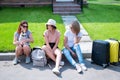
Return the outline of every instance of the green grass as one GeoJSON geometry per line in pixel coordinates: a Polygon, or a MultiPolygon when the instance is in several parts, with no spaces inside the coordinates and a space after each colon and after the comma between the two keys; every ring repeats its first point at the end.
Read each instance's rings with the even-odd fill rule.
{"type": "MultiPolygon", "coordinates": [[[[63,35],[65,31],[65,29],[60,15],[54,15],[52,12],[52,7],[50,6],[43,6],[45,7],[41,7],[17,8],[12,8],[8,7],[0,8],[0,46],[0,52],[5,52],[14,51],[15,47],[12,42],[13,42],[13,37],[14,33],[17,29],[20,21],[23,20],[27,20],[29,23],[29,28],[33,34],[34,42],[35,43],[31,44],[31,47],[37,46],[41,46],[44,44],[43,33],[46,28],[45,29],[45,24],[49,18],[52,18],[56,20],[57,22],[57,26],[61,33],[61,36],[59,46],[61,49],[63,46],[63,35]]],[[[84,8],[84,13],[76,15],[77,17],[84,27],[88,32],[90,36],[93,40],[97,39],[101,39],[104,40],[112,37],[117,39],[120,40],[120,14],[119,16],[120,10],[120,0],[88,0],[88,8],[84,8]]]]}
{"type": "Polygon", "coordinates": [[[42,7],[38,7],[22,8],[11,8],[5,7],[0,9],[0,17],[1,15],[0,22],[0,52],[5,52],[14,51],[15,47],[12,42],[13,42],[13,36],[15,31],[16,31],[21,20],[27,20],[29,25],[29,28],[32,33],[34,39],[34,43],[31,44],[31,47],[38,46],[42,46],[44,43],[43,34],[44,30],[46,30],[45,24],[49,18],[51,18],[55,19],[57,23],[57,27],[61,33],[61,36],[59,46],[61,49],[63,46],[63,36],[65,29],[62,21],[61,16],[57,15],[54,15],[52,12],[51,6],[46,6],[42,7]]]}
{"type": "MultiPolygon", "coordinates": [[[[89,3],[88,8],[84,8],[84,13],[82,14],[76,15],[77,17],[84,27],[86,29],[93,40],[97,39],[101,39],[104,40],[110,38],[115,38],[119,40],[120,40],[120,34],[119,36],[120,32],[120,4],[109,4],[111,3],[107,4],[102,1],[104,0],[99,0],[100,1],[98,2],[98,0],[90,0],[90,1],[89,2],[89,3]],[[90,2],[91,1],[95,1],[99,3],[97,3],[93,2],[90,2]]],[[[111,2],[116,0],[111,0],[108,2],[112,1],[111,2]]],[[[106,2],[109,0],[105,0],[106,2]]]]}

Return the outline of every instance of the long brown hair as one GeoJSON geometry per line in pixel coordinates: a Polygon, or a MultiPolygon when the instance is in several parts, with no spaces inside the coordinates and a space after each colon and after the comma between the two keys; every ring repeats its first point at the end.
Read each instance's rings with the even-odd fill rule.
{"type": "Polygon", "coordinates": [[[71,25],[71,27],[76,33],[77,35],[80,31],[80,26],[78,21],[73,21],[71,25]]]}
{"type": "Polygon", "coordinates": [[[21,26],[23,26],[23,24],[27,24],[26,28],[27,28],[28,31],[28,22],[24,20],[22,21],[21,21],[17,30],[18,34],[22,33],[21,32],[21,26]]]}

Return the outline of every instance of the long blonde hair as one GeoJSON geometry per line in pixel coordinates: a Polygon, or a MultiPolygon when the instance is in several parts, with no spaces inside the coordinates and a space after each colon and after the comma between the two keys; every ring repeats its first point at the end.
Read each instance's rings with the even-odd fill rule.
{"type": "Polygon", "coordinates": [[[77,35],[80,31],[80,26],[78,21],[73,21],[71,25],[71,27],[76,33],[77,35]]]}

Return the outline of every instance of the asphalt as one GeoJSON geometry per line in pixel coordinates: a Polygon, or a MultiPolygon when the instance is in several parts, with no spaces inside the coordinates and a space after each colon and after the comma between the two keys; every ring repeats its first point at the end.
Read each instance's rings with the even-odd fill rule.
{"type": "MultiPolygon", "coordinates": [[[[7,52],[9,53],[0,53],[0,80],[120,80],[120,65],[118,66],[111,65],[106,68],[104,68],[100,66],[95,64],[91,64],[91,59],[92,45],[92,41],[89,35],[86,30],[85,30],[81,24],[80,23],[81,27],[81,31],[83,34],[83,38],[81,40],[80,44],[82,52],[84,57],[85,63],[88,69],[87,71],[83,71],[83,73],[77,73],[77,72],[74,67],[71,66],[65,58],[63,58],[63,61],[65,61],[65,65],[60,68],[61,75],[56,75],[51,71],[54,67],[55,63],[54,65],[53,61],[49,61],[49,65],[51,66],[46,65],[45,67],[37,67],[33,66],[32,62],[29,64],[25,64],[24,62],[26,61],[22,60],[22,62],[16,65],[14,65],[13,66],[12,61],[15,55],[15,53],[7,52]]],[[[63,21],[66,29],[69,29],[68,25],[74,20],[76,20],[78,19],[74,16],[62,16],[63,21]]],[[[22,59],[25,57],[23,56],[20,58],[22,59]]]]}
{"type": "Polygon", "coordinates": [[[85,63],[88,68],[88,70],[87,71],[83,71],[83,73],[77,73],[77,71],[66,61],[65,60],[65,64],[60,70],[61,74],[60,75],[56,75],[52,72],[52,68],[54,68],[54,63],[50,62],[51,68],[49,66],[43,67],[35,67],[31,64],[33,63],[27,64],[25,64],[24,61],[17,65],[13,65],[12,62],[13,61],[0,61],[0,80],[120,80],[120,68],[119,66],[115,66],[111,65],[110,66],[106,68],[101,68],[103,67],[93,64],[91,64],[91,60],[89,59],[85,59],[85,63]]]}

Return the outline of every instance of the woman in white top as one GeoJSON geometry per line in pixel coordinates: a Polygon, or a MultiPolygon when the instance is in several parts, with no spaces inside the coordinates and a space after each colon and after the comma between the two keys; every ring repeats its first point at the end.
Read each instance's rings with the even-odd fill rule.
{"type": "Polygon", "coordinates": [[[70,26],[70,30],[67,30],[64,34],[64,47],[66,48],[63,49],[63,53],[69,62],[76,68],[79,73],[80,71],[81,73],[82,69],[85,70],[87,70],[87,69],[84,63],[83,58],[81,51],[81,49],[79,43],[82,36],[82,33],[80,31],[80,26],[78,21],[76,21],[72,22],[72,24],[70,26]],[[73,56],[77,56],[79,63],[76,62],[73,58],[73,56]]]}
{"type": "Polygon", "coordinates": [[[59,65],[63,63],[64,62],[61,62],[62,55],[61,51],[58,47],[58,45],[60,37],[60,33],[56,28],[56,21],[52,19],[49,19],[47,23],[46,22],[46,27],[47,29],[44,33],[45,44],[42,48],[46,53],[47,56],[53,60],[56,64],[55,63],[55,67],[52,71],[56,74],[57,74],[61,73],[59,71],[59,65]]]}

